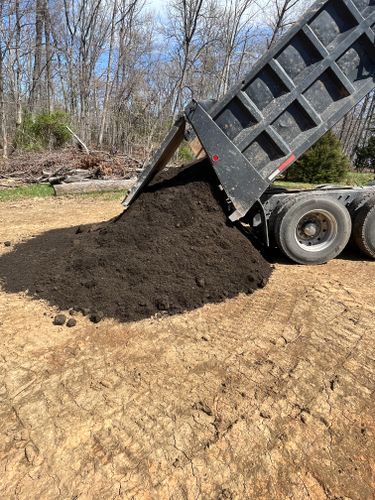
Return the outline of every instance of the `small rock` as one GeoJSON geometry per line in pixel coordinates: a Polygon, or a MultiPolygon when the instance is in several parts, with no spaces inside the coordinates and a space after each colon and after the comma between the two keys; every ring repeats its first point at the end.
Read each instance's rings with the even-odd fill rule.
{"type": "Polygon", "coordinates": [[[83,228],[80,226],[79,226],[76,231],[76,234],[80,234],[84,232],[83,228]]]}
{"type": "Polygon", "coordinates": [[[265,278],[264,278],[258,282],[258,287],[261,288],[265,288],[265,287],[267,284],[268,280],[265,278]]]}
{"type": "Polygon", "coordinates": [[[60,314],[56,315],[53,321],[53,324],[57,326],[61,326],[65,324],[66,320],[66,316],[63,314],[60,314]]]}
{"type": "Polygon", "coordinates": [[[36,450],[32,444],[28,444],[25,449],[25,456],[29,463],[33,464],[37,455],[37,451],[36,450]]]}
{"type": "Polygon", "coordinates": [[[5,247],[10,247],[11,246],[11,242],[9,241],[5,241],[4,244],[5,247]]]}
{"type": "Polygon", "coordinates": [[[100,322],[103,318],[104,317],[103,313],[99,311],[100,312],[94,312],[94,313],[90,315],[90,321],[96,324],[100,322]]]}
{"type": "Polygon", "coordinates": [[[261,417],[265,419],[271,419],[271,414],[269,412],[265,411],[261,411],[260,414],[261,417]]]}
{"type": "Polygon", "coordinates": [[[20,434],[20,436],[21,440],[26,441],[28,441],[30,437],[29,432],[27,429],[23,429],[20,434]]]}
{"type": "Polygon", "coordinates": [[[86,308],[79,308],[78,311],[82,313],[83,316],[88,316],[90,313],[90,309],[86,308]]]}
{"type": "Polygon", "coordinates": [[[307,419],[306,414],[302,413],[300,416],[300,421],[301,419],[302,423],[306,424],[307,423],[307,419]]]}
{"type": "Polygon", "coordinates": [[[77,320],[73,318],[70,318],[66,324],[67,327],[71,328],[76,326],[77,322],[77,320]]]}
{"type": "Polygon", "coordinates": [[[204,413],[209,416],[213,416],[213,413],[210,407],[205,403],[201,401],[199,401],[193,405],[193,409],[200,411],[204,413]]]}

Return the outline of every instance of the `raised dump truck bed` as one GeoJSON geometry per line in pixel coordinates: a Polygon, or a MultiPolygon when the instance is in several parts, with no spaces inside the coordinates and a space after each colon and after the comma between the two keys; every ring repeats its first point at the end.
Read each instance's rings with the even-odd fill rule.
{"type": "MultiPolygon", "coordinates": [[[[301,204],[301,193],[278,194],[276,206],[269,198],[276,194],[269,190],[270,184],[354,106],[375,87],[375,0],[329,0],[317,2],[287,34],[256,63],[248,75],[219,102],[191,102],[174,126],[151,163],[142,173],[134,189],[125,201],[125,206],[129,205],[155,173],[165,166],[183,139],[187,122],[191,125],[197,138],[211,162],[221,184],[234,208],[229,218],[233,221],[254,216],[254,209],[261,216],[263,231],[267,242],[269,236],[296,262],[324,262],[335,256],[346,244],[351,233],[349,211],[354,219],[363,205],[371,206],[366,199],[375,195],[374,188],[352,189],[345,202],[341,195],[335,196],[335,189],[310,191],[303,195],[309,215],[289,224],[297,223],[293,238],[297,240],[297,246],[293,251],[289,250],[280,233],[288,230],[280,221],[288,210],[280,205],[301,204]],[[311,207],[327,199],[346,210],[338,221],[327,206],[314,214],[311,207]],[[271,212],[263,206],[274,206],[271,212]],[[305,200],[315,200],[312,206],[305,200]]],[[[375,227],[363,231],[364,239],[375,239],[375,227]]],[[[375,243],[361,245],[375,257],[375,243]]]]}

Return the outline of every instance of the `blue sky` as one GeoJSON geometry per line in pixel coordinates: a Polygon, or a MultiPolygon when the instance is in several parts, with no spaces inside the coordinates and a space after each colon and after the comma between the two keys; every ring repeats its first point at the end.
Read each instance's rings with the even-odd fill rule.
{"type": "Polygon", "coordinates": [[[165,0],[147,0],[147,3],[150,7],[151,8],[155,10],[161,10],[165,5],[165,0]]]}
{"type": "MultiPolygon", "coordinates": [[[[167,0],[146,0],[146,5],[149,9],[153,10],[157,13],[163,14],[161,13],[165,12],[165,7],[167,3],[167,0]]],[[[257,7],[263,6],[264,14],[266,10],[265,8],[269,5],[270,0],[258,0],[258,2],[254,2],[254,8],[256,8],[256,10],[260,10],[255,7],[255,6],[259,6],[257,7]]],[[[263,18],[261,9],[258,13],[258,19],[260,20],[263,18]]],[[[310,4],[312,0],[309,0],[310,4]]]]}

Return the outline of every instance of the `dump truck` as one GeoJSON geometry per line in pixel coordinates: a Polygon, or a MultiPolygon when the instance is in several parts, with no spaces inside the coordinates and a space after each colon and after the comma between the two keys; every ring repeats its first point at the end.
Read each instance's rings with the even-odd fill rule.
{"type": "Polygon", "coordinates": [[[123,202],[127,208],[157,173],[168,164],[183,140],[188,140],[198,158],[205,157],[209,159],[202,163],[202,168],[213,168],[221,187],[226,194],[230,210],[227,215],[231,221],[246,227],[250,234],[267,246],[275,245],[281,249],[287,257],[300,264],[322,264],[338,256],[351,239],[369,257],[375,258],[375,186],[351,187],[325,185],[309,190],[288,190],[275,187],[272,183],[282,174],[375,87],[375,0],[318,0],[286,34],[256,62],[249,73],[220,100],[191,101],[177,120],[151,161],[140,174],[135,185],[123,202]]]}

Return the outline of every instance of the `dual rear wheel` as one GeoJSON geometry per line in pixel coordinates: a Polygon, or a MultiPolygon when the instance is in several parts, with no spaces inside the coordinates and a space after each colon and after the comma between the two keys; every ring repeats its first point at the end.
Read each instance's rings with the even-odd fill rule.
{"type": "Polygon", "coordinates": [[[322,195],[314,196],[310,193],[294,196],[280,206],[271,219],[271,227],[276,245],[292,260],[300,264],[323,264],[336,257],[343,251],[352,236],[356,245],[369,256],[375,257],[375,197],[369,199],[348,210],[343,204],[331,197],[322,195]]]}
{"type": "Polygon", "coordinates": [[[365,254],[370,257],[375,258],[375,197],[371,197],[369,198],[364,198],[354,205],[352,211],[351,210],[353,221],[353,232],[352,239],[354,244],[365,254]]]}

